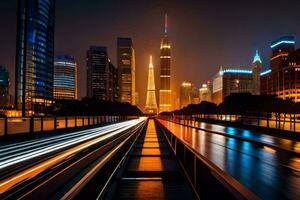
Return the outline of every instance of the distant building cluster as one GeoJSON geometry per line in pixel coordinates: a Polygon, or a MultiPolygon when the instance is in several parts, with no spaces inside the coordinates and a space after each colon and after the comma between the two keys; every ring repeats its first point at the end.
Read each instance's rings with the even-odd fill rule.
{"type": "Polygon", "coordinates": [[[257,51],[251,66],[249,67],[221,67],[218,73],[213,78],[213,84],[211,94],[212,94],[211,98],[212,102],[218,104],[222,102],[226,96],[235,93],[250,93],[254,95],[264,94],[265,95],[275,95],[283,99],[289,99],[295,102],[300,102],[300,49],[295,50],[295,40],[294,36],[283,36],[276,40],[271,45],[271,56],[269,66],[265,71],[262,71],[263,68],[262,61],[257,51]]]}
{"type": "Polygon", "coordinates": [[[209,81],[201,86],[202,87],[198,88],[192,83],[188,81],[184,81],[183,83],[182,81],[180,88],[179,102],[180,103],[176,104],[175,109],[180,109],[190,104],[197,104],[203,101],[206,101],[211,102],[211,96],[212,98],[211,89],[211,82],[209,81]]]}
{"type": "MultiPolygon", "coordinates": [[[[58,100],[74,100],[78,99],[78,67],[76,59],[72,55],[64,54],[54,55],[55,6],[55,0],[41,0],[37,1],[27,0],[22,1],[18,1],[17,32],[16,78],[15,89],[15,109],[20,112],[20,116],[27,116],[46,113],[52,109],[53,103],[58,100]]],[[[117,65],[115,66],[111,61],[108,52],[107,47],[99,45],[91,45],[86,54],[87,85],[86,89],[87,97],[108,101],[117,101],[129,103],[135,106],[139,100],[139,95],[136,91],[136,75],[135,52],[131,38],[118,37],[117,40],[117,65]]],[[[173,106],[171,86],[171,45],[168,37],[167,20],[167,15],[165,19],[164,34],[161,40],[160,48],[161,52],[160,58],[161,62],[160,69],[159,104],[154,109],[150,109],[154,113],[172,110],[173,106]]],[[[7,71],[4,67],[0,67],[0,106],[3,107],[9,104],[9,80],[7,71]]],[[[151,86],[149,92],[152,100],[148,101],[148,105],[156,103],[155,89],[153,68],[149,68],[151,86]]]]}
{"type": "MultiPolygon", "coordinates": [[[[300,49],[295,50],[295,40],[294,36],[283,36],[276,40],[271,45],[271,56],[269,66],[263,72],[263,66],[261,58],[257,50],[252,63],[251,66],[221,66],[219,70],[212,79],[212,85],[210,81],[206,84],[202,84],[202,86],[199,90],[199,102],[204,101],[208,101],[219,104],[223,101],[225,97],[235,93],[250,93],[254,95],[258,95],[262,94],[267,95],[275,95],[283,99],[289,99],[295,102],[300,102],[300,49]]],[[[180,104],[179,108],[185,107],[189,104],[195,103],[197,101],[192,101],[193,97],[192,88],[193,83],[183,82],[180,88],[180,104]]]]}
{"type": "MultiPolygon", "coordinates": [[[[176,97],[176,92],[171,90],[171,44],[168,34],[168,19],[165,15],[164,33],[160,43],[160,69],[158,91],[158,102],[156,98],[155,78],[152,61],[149,65],[147,96],[145,110],[150,113],[164,112],[182,108],[190,104],[195,104],[205,101],[213,102],[217,104],[221,103],[226,96],[235,93],[267,94],[276,95],[281,98],[300,102],[300,49],[295,50],[295,38],[291,36],[284,36],[275,41],[271,45],[272,52],[269,65],[270,67],[263,71],[262,61],[257,50],[251,66],[221,66],[215,76],[198,88],[192,82],[184,81],[180,86],[180,95],[176,97]]],[[[17,32],[16,45],[17,43],[14,107],[24,116],[47,113],[56,101],[61,99],[72,100],[78,99],[78,66],[76,60],[72,55],[64,54],[54,55],[55,6],[55,0],[42,0],[36,1],[25,0],[18,1],[17,32]]],[[[132,38],[120,37],[116,41],[117,63],[116,67],[111,61],[107,47],[99,45],[91,45],[86,53],[87,87],[87,97],[108,101],[117,101],[129,103],[135,106],[139,101],[139,95],[136,91],[136,72],[135,51],[132,38]]],[[[10,107],[11,101],[9,90],[10,83],[8,71],[4,66],[0,66],[0,108],[10,107]]]]}
{"type": "MultiPolygon", "coordinates": [[[[15,89],[15,109],[20,112],[20,116],[27,116],[46,113],[52,109],[53,104],[57,100],[74,100],[78,99],[78,66],[75,58],[71,55],[65,54],[54,55],[55,6],[55,0],[41,0],[37,1],[27,0],[22,1],[18,1],[17,32],[16,78],[15,89]]],[[[107,48],[103,46],[92,46],[88,49],[86,57],[87,81],[87,97],[102,100],[127,102],[131,104],[135,104],[137,95],[135,87],[135,54],[131,38],[117,38],[117,56],[118,66],[114,65],[109,58],[107,48]]],[[[1,108],[9,105],[9,76],[7,70],[2,66],[0,66],[0,106],[1,108]]]]}

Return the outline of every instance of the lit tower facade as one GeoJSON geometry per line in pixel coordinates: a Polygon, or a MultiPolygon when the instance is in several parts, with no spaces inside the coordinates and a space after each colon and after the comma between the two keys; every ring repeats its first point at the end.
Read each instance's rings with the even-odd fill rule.
{"type": "Polygon", "coordinates": [[[91,46],[89,50],[87,52],[87,96],[90,98],[95,98],[101,100],[110,100],[109,97],[108,90],[109,92],[109,61],[108,57],[107,48],[103,46],[91,46]]]}
{"type": "Polygon", "coordinates": [[[70,100],[77,99],[78,94],[77,89],[77,64],[74,57],[69,55],[62,54],[55,56],[54,69],[54,99],[68,99],[70,100]]]}
{"type": "Polygon", "coordinates": [[[117,56],[118,68],[119,90],[119,98],[121,102],[127,102],[133,105],[135,105],[136,104],[135,99],[135,93],[136,95],[135,88],[135,51],[133,47],[133,43],[131,38],[118,38],[117,41],[117,56]]]}
{"type": "Polygon", "coordinates": [[[180,91],[180,108],[186,107],[187,106],[192,103],[192,83],[190,82],[185,81],[181,84],[180,91]]]}
{"type": "Polygon", "coordinates": [[[253,93],[251,94],[258,95],[260,94],[260,75],[262,68],[262,61],[258,52],[258,50],[256,50],[256,54],[253,61],[252,68],[253,87],[253,93]]]}
{"type": "Polygon", "coordinates": [[[51,110],[53,95],[54,53],[54,39],[55,17],[55,0],[20,0],[18,3],[17,30],[16,66],[15,77],[16,81],[15,86],[15,101],[16,109],[22,110],[22,116],[34,114],[34,112],[41,113],[51,110]]]}
{"type": "Polygon", "coordinates": [[[171,98],[171,51],[170,53],[171,47],[168,35],[168,30],[167,15],[165,15],[164,35],[161,40],[160,51],[161,49],[160,60],[161,63],[160,68],[160,80],[159,101],[159,112],[166,112],[171,111],[172,107],[171,98]]]}
{"type": "Polygon", "coordinates": [[[148,74],[148,80],[147,93],[146,102],[145,113],[148,114],[157,114],[157,106],[156,97],[155,82],[154,71],[152,61],[152,56],[150,56],[150,60],[148,74]]]}

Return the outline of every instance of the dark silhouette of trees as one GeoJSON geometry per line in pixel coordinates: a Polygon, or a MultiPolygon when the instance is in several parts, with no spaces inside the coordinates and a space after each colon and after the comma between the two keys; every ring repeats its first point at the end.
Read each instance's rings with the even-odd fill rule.
{"type": "Polygon", "coordinates": [[[161,115],[186,115],[203,114],[213,114],[217,113],[217,105],[213,103],[205,101],[203,101],[199,104],[191,104],[185,107],[180,110],[176,110],[172,112],[165,112],[159,114],[161,115]]]}
{"type": "Polygon", "coordinates": [[[230,114],[234,115],[255,116],[259,116],[263,113],[277,113],[296,114],[300,113],[300,103],[296,103],[291,100],[284,100],[273,95],[252,95],[249,93],[240,93],[236,94],[233,94],[229,96],[225,97],[223,102],[217,106],[216,104],[209,102],[203,101],[199,104],[191,104],[179,110],[174,111],[170,113],[161,113],[161,115],[171,114],[180,115],[206,114],[230,114]]]}
{"type": "Polygon", "coordinates": [[[104,116],[106,115],[127,116],[140,116],[144,114],[136,107],[138,106],[132,106],[131,104],[127,103],[114,102],[98,100],[99,99],[93,99],[85,98],[81,100],[57,100],[54,105],[53,114],[56,115],[72,116],[79,115],[88,116],[86,115],[93,116],[100,115],[104,116]]]}

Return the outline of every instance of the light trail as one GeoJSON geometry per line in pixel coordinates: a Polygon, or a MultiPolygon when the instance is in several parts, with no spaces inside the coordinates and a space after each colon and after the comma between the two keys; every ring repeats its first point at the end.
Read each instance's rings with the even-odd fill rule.
{"type": "Polygon", "coordinates": [[[14,148],[10,147],[5,151],[4,152],[5,149],[2,150],[3,153],[0,153],[0,169],[1,167],[1,162],[10,158],[25,154],[39,149],[44,148],[48,146],[52,146],[56,144],[61,143],[64,141],[66,142],[74,138],[78,138],[82,136],[86,136],[86,135],[90,136],[94,135],[100,131],[110,130],[113,128],[121,127],[130,124],[130,120],[129,122],[124,122],[116,124],[103,127],[76,132],[69,134],[71,133],[69,133],[55,137],[45,139],[41,139],[41,141],[33,141],[35,142],[30,141],[26,142],[22,142],[22,144],[16,144],[15,143],[14,148]]]}
{"type": "Polygon", "coordinates": [[[131,128],[145,120],[145,118],[139,118],[141,119],[131,121],[130,125],[123,126],[123,128],[116,130],[105,135],[102,134],[100,137],[96,138],[93,139],[74,147],[64,151],[52,158],[48,160],[29,168],[0,182],[0,194],[1,194],[8,190],[15,185],[25,180],[27,180],[36,176],[42,172],[46,169],[48,169],[52,167],[56,164],[83,150],[88,148],[104,140],[114,136],[123,132],[131,128]]]}
{"type": "Polygon", "coordinates": [[[114,124],[92,129],[87,130],[77,131],[73,133],[68,133],[60,135],[47,137],[48,138],[36,139],[28,141],[21,142],[13,144],[4,145],[0,147],[0,153],[5,151],[14,149],[30,145],[39,144],[43,142],[51,141],[54,139],[61,139],[65,138],[69,136],[70,137],[79,135],[88,131],[99,131],[104,129],[108,129],[115,126],[120,125],[122,125],[128,123],[128,121],[124,122],[122,122],[114,124]]]}
{"type": "Polygon", "coordinates": [[[70,140],[58,142],[54,144],[53,143],[46,146],[41,146],[38,148],[34,148],[28,151],[24,151],[18,154],[11,155],[7,157],[2,158],[1,160],[3,160],[0,164],[0,170],[25,161],[44,155],[47,155],[55,152],[60,150],[60,151],[65,149],[71,146],[82,143],[100,136],[104,135],[122,128],[128,128],[138,124],[139,123],[145,119],[142,118],[134,120],[131,120],[127,122],[114,125],[110,125],[109,128],[102,129],[102,131],[96,130],[91,135],[91,131],[87,131],[87,133],[82,136],[74,138],[70,140]]]}

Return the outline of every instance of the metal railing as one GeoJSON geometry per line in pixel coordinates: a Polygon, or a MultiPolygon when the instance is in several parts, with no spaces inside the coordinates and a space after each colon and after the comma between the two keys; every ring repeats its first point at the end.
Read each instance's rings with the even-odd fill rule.
{"type": "Polygon", "coordinates": [[[25,118],[19,117],[10,117],[0,118],[0,138],[2,137],[13,136],[23,134],[32,134],[41,133],[59,130],[92,126],[106,124],[114,123],[137,118],[136,116],[55,116],[51,117],[29,117],[25,118]]]}
{"type": "Polygon", "coordinates": [[[184,141],[177,137],[166,128],[157,121],[155,122],[158,123],[161,130],[165,135],[169,144],[179,160],[190,182],[201,199],[220,199],[221,196],[223,200],[224,199],[259,199],[256,195],[242,185],[232,177],[227,174],[215,165],[215,164],[205,157],[201,155],[192,148],[184,141]]]}
{"type": "Polygon", "coordinates": [[[300,132],[300,115],[296,114],[290,114],[269,113],[267,114],[263,114],[259,117],[253,116],[232,115],[216,114],[209,114],[187,115],[165,116],[161,116],[162,118],[181,123],[181,121],[190,120],[207,120],[224,122],[228,122],[237,123],[243,125],[255,126],[265,128],[277,129],[282,130],[296,132],[300,132]]]}

